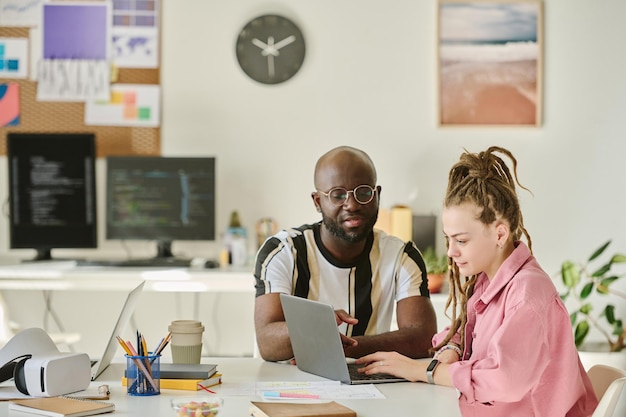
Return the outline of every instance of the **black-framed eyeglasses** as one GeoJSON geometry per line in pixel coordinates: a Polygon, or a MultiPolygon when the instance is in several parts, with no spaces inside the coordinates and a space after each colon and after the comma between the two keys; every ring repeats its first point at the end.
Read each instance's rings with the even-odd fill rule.
{"type": "Polygon", "coordinates": [[[376,189],[368,185],[360,185],[351,190],[347,190],[342,187],[333,188],[327,192],[316,190],[321,194],[328,197],[332,205],[339,206],[343,205],[348,199],[351,192],[355,200],[360,204],[364,205],[369,203],[373,200],[376,193],[376,189]]]}

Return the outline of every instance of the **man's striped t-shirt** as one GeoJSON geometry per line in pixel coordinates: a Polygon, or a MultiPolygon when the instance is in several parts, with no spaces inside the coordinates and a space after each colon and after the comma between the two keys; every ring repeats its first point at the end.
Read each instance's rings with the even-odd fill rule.
{"type": "Polygon", "coordinates": [[[418,250],[412,242],[404,242],[398,238],[376,229],[368,236],[364,253],[352,264],[343,264],[333,258],[320,242],[320,223],[282,231],[267,240],[258,252],[255,266],[256,296],[271,293],[286,293],[331,304],[336,310],[341,308],[360,321],[355,326],[344,324],[338,328],[347,336],[373,335],[389,331],[395,302],[411,296],[428,296],[425,264],[418,250]]]}

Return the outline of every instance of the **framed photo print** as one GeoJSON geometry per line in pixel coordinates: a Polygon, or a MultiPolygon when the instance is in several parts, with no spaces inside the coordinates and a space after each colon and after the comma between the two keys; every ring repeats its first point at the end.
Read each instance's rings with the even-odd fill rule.
{"type": "Polygon", "coordinates": [[[527,126],[539,126],[541,122],[542,94],[542,2],[537,0],[438,0],[438,60],[439,126],[502,125],[527,126]]]}

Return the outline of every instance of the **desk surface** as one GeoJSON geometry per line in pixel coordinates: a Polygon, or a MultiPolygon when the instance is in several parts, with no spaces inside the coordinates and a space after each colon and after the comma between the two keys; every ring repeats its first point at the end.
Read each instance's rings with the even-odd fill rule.
{"type": "MultiPolygon", "coordinates": [[[[387,416],[402,417],[421,415],[433,417],[460,417],[456,389],[419,383],[403,383],[381,384],[376,385],[386,398],[370,400],[336,400],[355,410],[359,417],[383,417],[387,416]]],[[[149,397],[132,397],[127,395],[120,381],[123,370],[123,363],[113,363],[97,381],[91,383],[97,385],[108,383],[111,389],[111,402],[115,403],[116,409],[114,416],[131,416],[174,417],[176,413],[171,409],[170,400],[178,396],[202,395],[201,392],[174,390],[162,390],[161,395],[149,397]]],[[[291,365],[266,362],[260,359],[246,358],[204,358],[205,362],[218,364],[218,371],[222,373],[224,384],[258,381],[318,381],[324,379],[301,371],[291,365]]],[[[223,409],[219,417],[248,417],[250,401],[260,401],[260,398],[252,396],[225,396],[223,409]]],[[[0,415],[25,416],[25,414],[15,412],[7,413],[8,406],[6,402],[0,402],[0,415]]],[[[214,389],[219,394],[220,386],[214,389]]]]}
{"type": "MultiPolygon", "coordinates": [[[[25,290],[108,291],[129,291],[142,281],[146,281],[143,291],[176,292],[219,292],[254,293],[254,279],[252,267],[220,269],[188,268],[157,268],[77,266],[75,262],[56,261],[50,262],[11,264],[0,264],[0,290],[25,290]]],[[[445,302],[448,294],[430,294],[433,301],[445,302]]]]}
{"type": "Polygon", "coordinates": [[[7,265],[0,265],[0,290],[47,290],[128,291],[133,288],[141,281],[147,281],[143,291],[186,292],[241,292],[254,293],[254,279],[251,269],[217,269],[191,268],[153,268],[76,266],[75,262],[56,261],[7,265]]]}

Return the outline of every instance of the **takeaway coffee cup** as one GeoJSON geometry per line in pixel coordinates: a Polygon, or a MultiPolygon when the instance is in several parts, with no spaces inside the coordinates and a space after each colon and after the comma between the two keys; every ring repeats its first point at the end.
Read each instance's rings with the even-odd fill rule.
{"type": "Polygon", "coordinates": [[[192,320],[176,320],[171,322],[169,329],[172,334],[170,345],[171,346],[172,358],[173,363],[200,363],[201,359],[202,343],[202,335],[205,328],[200,321],[192,320]]]}

